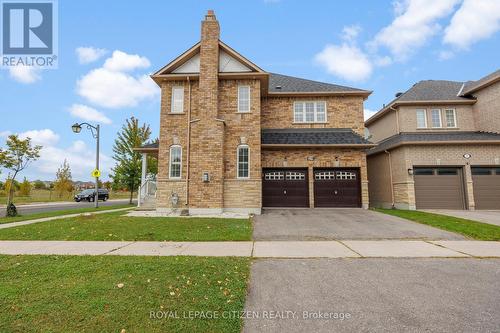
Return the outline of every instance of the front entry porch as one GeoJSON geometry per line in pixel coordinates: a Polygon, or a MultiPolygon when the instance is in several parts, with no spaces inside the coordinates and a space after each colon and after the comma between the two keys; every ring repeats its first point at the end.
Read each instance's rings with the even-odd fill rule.
{"type": "Polygon", "coordinates": [[[157,201],[156,197],[157,191],[156,175],[154,174],[148,173],[148,159],[153,158],[158,159],[158,143],[154,143],[152,144],[148,144],[134,149],[134,151],[141,153],[142,157],[141,176],[141,181],[140,186],[137,192],[138,199],[137,202],[137,210],[152,211],[156,210],[156,205],[157,201]]]}

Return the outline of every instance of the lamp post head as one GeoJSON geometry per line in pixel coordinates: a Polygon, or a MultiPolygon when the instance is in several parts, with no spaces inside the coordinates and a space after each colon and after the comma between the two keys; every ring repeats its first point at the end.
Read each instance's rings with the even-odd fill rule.
{"type": "Polygon", "coordinates": [[[75,133],[80,133],[81,129],[81,125],[77,123],[76,123],[72,125],[72,131],[75,133]]]}

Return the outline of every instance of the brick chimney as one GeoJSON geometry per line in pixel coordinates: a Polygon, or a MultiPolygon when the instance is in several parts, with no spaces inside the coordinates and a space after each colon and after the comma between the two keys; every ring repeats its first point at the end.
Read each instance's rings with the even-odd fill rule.
{"type": "Polygon", "coordinates": [[[219,35],[220,29],[213,10],[209,10],[206,15],[201,25],[200,67],[198,93],[198,109],[195,114],[200,120],[193,124],[191,131],[192,144],[191,150],[189,192],[190,209],[200,209],[204,212],[221,212],[223,207],[224,161],[224,123],[220,121],[218,114],[218,82],[219,48],[219,35]]]}

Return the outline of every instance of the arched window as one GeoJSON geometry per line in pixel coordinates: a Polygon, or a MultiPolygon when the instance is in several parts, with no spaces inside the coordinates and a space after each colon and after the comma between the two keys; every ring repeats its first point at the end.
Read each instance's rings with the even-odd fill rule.
{"type": "Polygon", "coordinates": [[[177,145],[174,145],[170,147],[170,152],[169,157],[170,155],[169,170],[169,178],[176,179],[180,179],[181,177],[182,155],[182,150],[181,146],[177,145]]]}
{"type": "Polygon", "coordinates": [[[249,149],[248,145],[240,145],[237,149],[237,178],[249,178],[249,149]]]}

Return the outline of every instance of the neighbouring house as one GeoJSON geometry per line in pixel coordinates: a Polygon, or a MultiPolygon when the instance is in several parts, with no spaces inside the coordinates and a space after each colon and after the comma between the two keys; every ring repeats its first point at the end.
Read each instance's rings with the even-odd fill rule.
{"type": "Polygon", "coordinates": [[[201,40],[185,52],[151,76],[161,89],[160,132],[159,143],[138,148],[144,155],[150,154],[158,157],[158,173],[155,185],[150,185],[145,173],[146,161],[144,157],[142,183],[139,204],[156,207],[158,213],[180,212],[194,214],[218,214],[225,211],[260,214],[262,207],[368,207],[368,187],[365,149],[375,146],[364,138],[363,104],[370,91],[266,72],[221,41],[219,35],[219,24],[213,12],[209,10],[201,25],[201,40]]]}
{"type": "Polygon", "coordinates": [[[477,81],[460,82],[436,80],[420,81],[404,93],[397,94],[395,99],[365,122],[372,141],[378,143],[377,147],[371,149],[367,152],[370,201],[372,206],[410,209],[500,209],[500,70],[477,81]]]}

